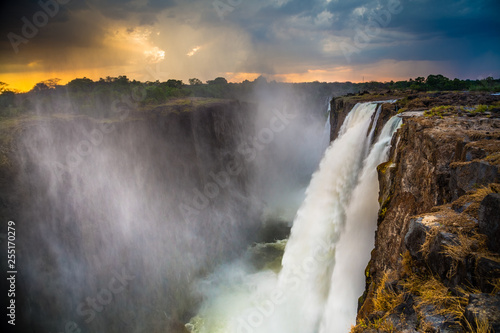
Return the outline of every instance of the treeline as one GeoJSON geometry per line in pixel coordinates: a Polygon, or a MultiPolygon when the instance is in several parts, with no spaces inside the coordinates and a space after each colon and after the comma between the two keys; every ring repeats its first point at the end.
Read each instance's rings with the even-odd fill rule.
{"type": "Polygon", "coordinates": [[[440,74],[438,75],[430,75],[426,78],[422,77],[412,78],[406,81],[393,81],[381,83],[373,81],[365,83],[360,83],[364,90],[370,91],[374,91],[386,89],[398,91],[469,91],[500,92],[500,79],[495,79],[491,77],[475,80],[461,80],[456,78],[452,80],[440,74]]]}
{"type": "Polygon", "coordinates": [[[240,83],[229,83],[225,78],[219,77],[204,83],[200,80],[195,78],[189,79],[188,85],[180,80],[171,79],[164,82],[142,82],[130,79],[126,76],[108,77],[95,81],[88,78],[77,78],[64,85],[59,84],[60,79],[51,79],[37,83],[28,93],[17,93],[9,89],[8,84],[0,82],[0,116],[13,116],[27,112],[48,113],[73,113],[107,117],[112,110],[122,104],[131,104],[146,109],[152,105],[160,105],[174,98],[199,97],[235,99],[246,101],[253,101],[257,97],[253,94],[255,86],[263,86],[267,90],[277,90],[281,87],[288,86],[298,93],[304,94],[316,104],[324,103],[324,98],[365,91],[375,92],[392,91],[445,91],[462,90],[500,92],[500,79],[494,79],[490,77],[480,80],[452,80],[441,75],[430,75],[426,78],[419,77],[405,81],[378,82],[374,81],[363,83],[342,82],[328,83],[322,82],[300,83],[291,83],[267,82],[265,78],[260,77],[253,81],[246,80],[240,83]]]}

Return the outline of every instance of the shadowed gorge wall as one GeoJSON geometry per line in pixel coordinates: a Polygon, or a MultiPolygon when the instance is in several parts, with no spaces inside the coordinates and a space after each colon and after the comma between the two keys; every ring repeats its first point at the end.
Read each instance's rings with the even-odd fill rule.
{"type": "Polygon", "coordinates": [[[258,227],[256,211],[251,211],[252,200],[248,192],[249,164],[236,148],[252,130],[252,107],[232,101],[198,108],[191,112],[145,115],[133,113],[125,120],[106,120],[98,121],[83,117],[49,117],[22,121],[13,134],[13,147],[8,165],[4,165],[2,198],[9,218],[16,222],[18,235],[19,289],[18,299],[23,308],[21,322],[29,329],[63,330],[67,322],[75,322],[84,331],[141,331],[145,329],[175,329],[195,304],[189,288],[193,280],[221,261],[237,255],[255,236],[258,227]]]}
{"type": "MultiPolygon", "coordinates": [[[[497,310],[498,298],[496,285],[500,276],[500,257],[495,246],[499,240],[494,238],[498,223],[492,216],[482,212],[490,211],[498,205],[495,192],[499,190],[498,165],[500,126],[498,106],[484,107],[477,106],[486,100],[499,104],[495,96],[463,93],[425,96],[412,102],[416,105],[425,101],[428,106],[410,106],[408,113],[403,113],[403,125],[393,137],[389,160],[378,167],[380,208],[374,248],[370,262],[366,269],[367,282],[365,294],[359,300],[358,324],[352,332],[364,332],[376,329],[400,331],[465,332],[498,327],[500,320],[497,310]]],[[[397,102],[408,103],[408,99],[397,102]]]]}

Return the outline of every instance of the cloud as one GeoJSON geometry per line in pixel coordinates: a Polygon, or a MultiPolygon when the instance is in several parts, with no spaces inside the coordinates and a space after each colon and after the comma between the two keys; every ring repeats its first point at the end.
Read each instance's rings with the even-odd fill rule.
{"type": "MultiPolygon", "coordinates": [[[[378,73],[374,65],[390,61],[400,64],[419,63],[422,77],[442,67],[432,65],[446,63],[450,74],[462,77],[470,77],[484,71],[487,63],[494,75],[500,75],[498,65],[500,57],[500,22],[497,18],[500,8],[498,0],[465,0],[459,1],[401,0],[401,11],[385,17],[381,14],[389,8],[389,0],[262,0],[222,1],[230,8],[222,17],[213,5],[213,1],[191,0],[104,0],[71,1],[66,5],[60,5],[57,14],[48,21],[28,43],[19,44],[19,53],[14,53],[11,43],[6,37],[9,32],[21,34],[23,25],[22,16],[31,19],[41,8],[37,1],[20,0],[2,3],[1,7],[0,56],[0,82],[17,73],[44,72],[51,73],[86,72],[99,73],[103,76],[120,74],[151,80],[153,75],[144,69],[152,64],[159,68],[156,79],[168,79],[167,75],[185,80],[193,76],[205,80],[229,73],[235,77],[244,77],[250,73],[260,73],[283,78],[325,76],[333,68],[360,68],[368,68],[378,73]],[[384,22],[348,60],[343,54],[341,43],[354,45],[359,31],[373,31],[372,22],[384,22]],[[476,74],[471,64],[479,68],[476,74]]],[[[387,67],[388,75],[399,76],[395,68],[387,67]]],[[[41,0],[46,3],[57,0],[41,0]]]]}

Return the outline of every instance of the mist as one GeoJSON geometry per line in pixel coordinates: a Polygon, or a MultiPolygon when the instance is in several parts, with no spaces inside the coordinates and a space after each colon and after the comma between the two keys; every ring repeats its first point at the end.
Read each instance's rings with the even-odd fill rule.
{"type": "Polygon", "coordinates": [[[49,116],[40,111],[41,100],[32,100],[35,116],[23,125],[16,144],[15,160],[18,170],[14,178],[16,191],[13,195],[18,206],[13,218],[18,225],[19,245],[20,296],[22,328],[58,332],[73,330],[119,332],[159,331],[182,332],[185,324],[196,314],[205,296],[199,289],[199,283],[211,273],[239,260],[253,244],[273,235],[272,224],[289,228],[311,177],[328,142],[328,131],[325,127],[329,96],[312,96],[292,85],[275,85],[265,82],[256,85],[244,101],[233,101],[205,106],[191,112],[155,112],[146,115],[133,103],[116,103],[111,110],[95,110],[94,114],[105,113],[106,118],[75,115],[74,101],[64,99],[52,100],[59,112],[49,116]]]}

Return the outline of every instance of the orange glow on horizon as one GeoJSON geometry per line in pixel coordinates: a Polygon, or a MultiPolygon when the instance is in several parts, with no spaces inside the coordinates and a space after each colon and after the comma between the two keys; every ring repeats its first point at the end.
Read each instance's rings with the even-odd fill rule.
{"type": "MultiPolygon", "coordinates": [[[[423,71],[419,69],[432,67],[424,62],[404,62],[384,61],[368,67],[343,66],[321,69],[309,69],[305,72],[277,74],[271,75],[263,75],[268,81],[275,80],[279,82],[293,83],[308,82],[350,82],[357,83],[373,81],[383,82],[407,80],[411,77],[427,76],[421,72],[429,72],[429,70],[423,71]],[[415,68],[418,70],[412,71],[402,69],[415,68]],[[393,75],[395,68],[399,75],[393,75]]],[[[94,68],[80,69],[75,71],[57,72],[31,71],[16,73],[6,73],[0,75],[0,81],[8,84],[7,88],[20,92],[26,92],[32,89],[37,83],[54,78],[60,78],[59,84],[63,85],[76,78],[81,78],[86,77],[95,81],[108,76],[115,77],[122,75],[127,75],[129,79],[143,81],[140,72],[134,71],[134,68],[126,68],[117,66],[111,70],[105,70],[102,68],[94,68]]],[[[227,72],[222,75],[230,82],[235,83],[242,82],[246,80],[252,81],[262,75],[261,73],[235,72],[227,72]]],[[[213,77],[200,78],[205,81],[209,80],[221,75],[214,73],[213,77]]],[[[182,79],[186,84],[189,77],[175,79],[182,79]]]]}
{"type": "Polygon", "coordinates": [[[230,72],[226,73],[226,78],[228,82],[234,83],[238,83],[242,82],[246,80],[251,81],[253,81],[258,78],[261,74],[259,73],[233,73],[230,72]]]}
{"type": "Polygon", "coordinates": [[[76,72],[30,72],[18,74],[12,74],[0,75],[0,82],[8,83],[7,89],[11,89],[20,92],[29,92],[37,83],[54,78],[60,79],[59,84],[64,85],[73,80],[73,79],[86,77],[96,81],[101,77],[105,77],[108,75],[99,75],[96,70],[91,70],[89,71],[83,70],[76,72]]]}

